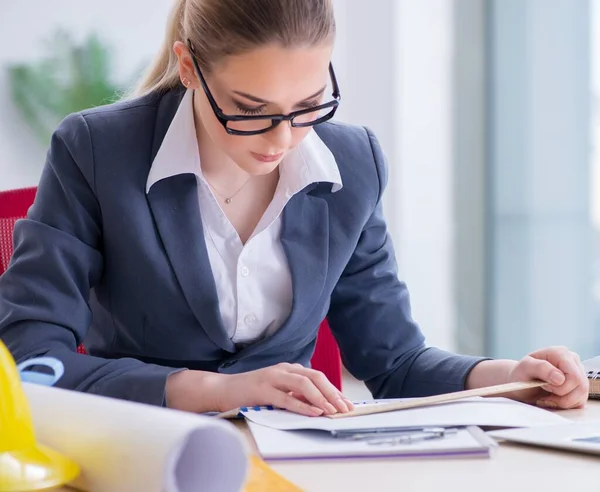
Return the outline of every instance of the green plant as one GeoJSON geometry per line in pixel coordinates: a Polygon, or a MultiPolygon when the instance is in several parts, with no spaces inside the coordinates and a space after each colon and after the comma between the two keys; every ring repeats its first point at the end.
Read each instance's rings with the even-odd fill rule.
{"type": "Polygon", "coordinates": [[[9,87],[14,101],[21,114],[44,144],[48,143],[52,133],[60,121],[70,113],[113,102],[118,99],[125,88],[112,81],[111,53],[95,33],[91,35],[80,44],[75,43],[71,36],[64,30],[58,30],[48,42],[48,55],[40,61],[29,64],[20,64],[9,66],[8,71],[9,87]]]}

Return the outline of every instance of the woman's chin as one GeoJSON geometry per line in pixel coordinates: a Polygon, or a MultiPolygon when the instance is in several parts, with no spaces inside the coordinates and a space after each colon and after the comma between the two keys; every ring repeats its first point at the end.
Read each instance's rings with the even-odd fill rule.
{"type": "Polygon", "coordinates": [[[255,159],[251,156],[249,159],[245,159],[242,161],[237,161],[238,166],[247,173],[253,176],[260,176],[269,174],[276,170],[282,161],[283,160],[283,156],[278,159],[279,160],[268,162],[263,162],[259,160],[255,159]]]}

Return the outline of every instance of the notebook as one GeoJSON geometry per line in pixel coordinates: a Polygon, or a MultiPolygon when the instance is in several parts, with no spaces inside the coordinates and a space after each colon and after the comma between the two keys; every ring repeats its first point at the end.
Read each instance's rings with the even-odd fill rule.
{"type": "Polygon", "coordinates": [[[589,396],[592,399],[600,399],[600,356],[584,361],[583,365],[590,383],[589,396]]]}
{"type": "Polygon", "coordinates": [[[463,457],[484,458],[492,457],[498,444],[477,427],[457,428],[443,437],[429,440],[418,440],[414,442],[400,442],[397,438],[382,436],[376,440],[362,440],[347,438],[336,438],[331,433],[317,430],[279,430],[249,422],[248,425],[260,454],[265,461],[274,461],[373,458],[449,458],[463,457]]]}

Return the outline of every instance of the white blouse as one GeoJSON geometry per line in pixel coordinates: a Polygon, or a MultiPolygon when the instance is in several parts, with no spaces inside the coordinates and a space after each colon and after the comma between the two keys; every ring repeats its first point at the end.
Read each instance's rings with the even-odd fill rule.
{"type": "Polygon", "coordinates": [[[342,188],[341,176],[333,154],[313,130],[306,137],[298,146],[287,154],[280,166],[280,179],[272,200],[249,240],[243,244],[203,176],[198,149],[193,110],[193,91],[188,89],[152,164],[147,181],[146,189],[147,193],[156,182],[179,174],[192,173],[197,177],[199,203],[206,245],[217,292],[223,325],[234,343],[245,344],[271,334],[281,327],[290,313],[292,304],[292,281],[286,257],[279,239],[281,228],[281,212],[291,197],[310,184],[320,182],[331,182],[334,192],[342,188]]]}

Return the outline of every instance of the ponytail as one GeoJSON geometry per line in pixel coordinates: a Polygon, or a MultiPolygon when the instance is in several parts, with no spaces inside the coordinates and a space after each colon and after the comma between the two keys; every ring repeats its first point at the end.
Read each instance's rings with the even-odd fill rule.
{"type": "Polygon", "coordinates": [[[177,57],[173,51],[173,46],[176,41],[184,41],[183,30],[183,24],[186,5],[187,0],[175,0],[168,20],[163,44],[158,54],[133,90],[131,96],[136,97],[148,94],[152,92],[164,92],[177,87],[180,85],[177,57]]]}

